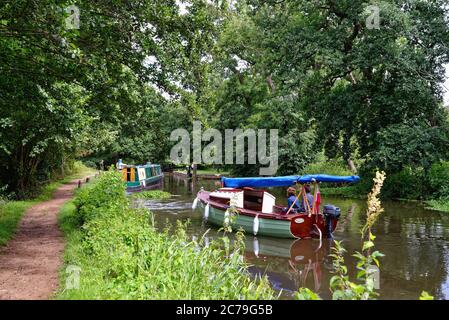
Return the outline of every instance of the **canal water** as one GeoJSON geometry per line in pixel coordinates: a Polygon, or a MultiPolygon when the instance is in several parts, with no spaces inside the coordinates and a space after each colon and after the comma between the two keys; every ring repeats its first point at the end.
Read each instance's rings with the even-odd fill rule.
{"type": "MultiPolygon", "coordinates": [[[[380,299],[418,299],[423,290],[427,291],[437,299],[449,299],[449,214],[426,210],[417,203],[391,202],[383,202],[384,210],[372,232],[377,236],[375,241],[376,249],[386,255],[381,260],[379,276],[379,287],[380,299]]],[[[332,240],[324,240],[320,248],[320,240],[295,240],[258,237],[247,234],[245,258],[250,265],[250,272],[254,275],[267,275],[274,289],[279,290],[283,299],[291,299],[299,287],[306,287],[318,293],[323,299],[330,299],[329,281],[332,276],[332,260],[328,256],[333,245],[332,240]]],[[[213,190],[219,187],[219,181],[202,180],[194,184],[184,179],[166,175],[164,179],[164,190],[174,195],[171,199],[164,201],[147,201],[143,204],[153,212],[159,225],[165,225],[167,221],[173,223],[191,220],[188,230],[189,236],[201,238],[207,231],[206,240],[210,241],[220,236],[215,227],[203,222],[201,207],[193,212],[191,206],[198,190],[202,187],[206,190],[213,190]]],[[[334,235],[336,240],[340,240],[347,251],[346,260],[351,279],[355,279],[356,269],[356,260],[350,255],[361,248],[360,229],[364,223],[366,207],[365,201],[322,196],[322,204],[334,204],[340,207],[342,215],[337,229],[334,235]]],[[[269,191],[277,196],[277,203],[286,204],[285,190],[276,188],[269,191]]]]}

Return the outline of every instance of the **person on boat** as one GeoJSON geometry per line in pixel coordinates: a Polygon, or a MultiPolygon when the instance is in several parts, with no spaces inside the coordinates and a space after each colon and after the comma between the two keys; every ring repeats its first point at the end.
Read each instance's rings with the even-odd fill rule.
{"type": "Polygon", "coordinates": [[[299,200],[297,198],[296,193],[296,189],[292,187],[289,187],[287,190],[287,201],[288,205],[285,211],[286,214],[291,207],[291,212],[294,213],[300,208],[299,200]]]}
{"type": "Polygon", "coordinates": [[[306,196],[307,197],[303,198],[301,206],[299,209],[300,212],[304,212],[309,213],[309,209],[310,211],[313,207],[314,197],[311,193],[311,189],[310,185],[305,185],[304,187],[306,195],[306,196]],[[307,198],[307,202],[306,204],[306,200],[307,198]]]}

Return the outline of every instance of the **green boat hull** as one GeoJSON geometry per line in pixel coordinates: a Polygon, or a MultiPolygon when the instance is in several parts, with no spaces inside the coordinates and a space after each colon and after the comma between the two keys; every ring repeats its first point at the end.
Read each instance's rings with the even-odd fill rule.
{"type": "MultiPolygon", "coordinates": [[[[297,238],[292,234],[290,229],[291,223],[289,220],[283,220],[271,219],[259,218],[259,226],[258,230],[257,235],[267,236],[281,238],[297,238]]],[[[256,218],[250,216],[239,214],[236,218],[231,225],[233,229],[237,230],[241,228],[247,233],[254,234],[254,219],[256,218]]],[[[208,222],[217,226],[224,226],[225,216],[225,211],[210,206],[209,211],[208,222]]]]}
{"type": "Polygon", "coordinates": [[[131,191],[134,190],[139,191],[137,190],[150,189],[156,187],[161,184],[163,179],[163,175],[159,175],[161,176],[152,177],[145,179],[145,183],[146,187],[143,187],[141,181],[127,182],[126,181],[126,186],[127,190],[131,191]]]}

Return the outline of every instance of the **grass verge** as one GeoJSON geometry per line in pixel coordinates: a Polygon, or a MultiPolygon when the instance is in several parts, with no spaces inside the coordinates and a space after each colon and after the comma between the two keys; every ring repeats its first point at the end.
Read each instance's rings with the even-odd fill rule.
{"type": "Polygon", "coordinates": [[[136,199],[153,200],[165,200],[169,199],[172,195],[169,193],[164,191],[158,190],[152,190],[148,191],[144,191],[132,194],[131,197],[136,199]]]}
{"type": "Polygon", "coordinates": [[[180,224],[176,227],[167,227],[164,232],[157,232],[151,213],[147,210],[129,208],[129,202],[120,175],[114,172],[103,173],[93,185],[79,191],[74,201],[65,205],[60,213],[60,224],[68,242],[65,251],[65,267],[61,272],[61,289],[56,298],[61,299],[242,299],[273,299],[275,296],[266,279],[252,279],[243,260],[243,248],[239,245],[231,248],[227,238],[216,240],[206,247],[202,241],[191,240],[186,234],[185,225],[180,224]],[[71,274],[65,272],[68,267],[80,269],[79,286],[74,289],[65,288],[71,274]]]}
{"type": "Polygon", "coordinates": [[[449,212],[449,200],[430,200],[425,202],[427,206],[426,205],[426,209],[427,209],[444,212],[449,212]]]}

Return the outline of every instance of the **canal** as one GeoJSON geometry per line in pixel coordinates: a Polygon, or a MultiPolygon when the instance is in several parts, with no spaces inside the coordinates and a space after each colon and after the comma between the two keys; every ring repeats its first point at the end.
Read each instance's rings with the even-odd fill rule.
{"type": "MultiPolygon", "coordinates": [[[[407,202],[391,202],[383,202],[384,211],[372,231],[376,236],[376,249],[386,255],[381,260],[379,291],[381,299],[417,299],[423,290],[427,291],[438,299],[449,299],[449,214],[426,210],[417,203],[407,202]]],[[[290,300],[299,287],[306,287],[318,293],[324,299],[330,299],[329,281],[332,276],[332,260],[328,256],[333,244],[332,240],[324,240],[320,248],[320,240],[294,240],[259,237],[247,234],[245,258],[251,266],[249,270],[254,275],[267,275],[273,288],[282,292],[281,298],[290,300]]],[[[164,190],[174,195],[171,199],[164,201],[147,201],[142,204],[153,212],[158,225],[190,220],[188,231],[191,237],[202,237],[207,231],[206,240],[210,241],[223,235],[217,233],[217,228],[209,225],[203,221],[201,208],[192,211],[191,206],[198,190],[202,187],[206,190],[213,190],[219,187],[218,181],[201,180],[194,184],[184,179],[166,175],[164,179],[164,190]]],[[[365,201],[322,196],[322,204],[333,204],[340,207],[342,215],[337,229],[334,235],[336,240],[340,240],[349,253],[345,256],[351,279],[355,279],[356,269],[356,260],[350,255],[361,248],[360,229],[364,223],[366,207],[365,201]]],[[[277,203],[286,204],[285,189],[271,189],[270,192],[277,196],[277,203]]]]}

